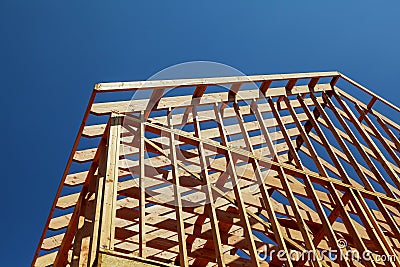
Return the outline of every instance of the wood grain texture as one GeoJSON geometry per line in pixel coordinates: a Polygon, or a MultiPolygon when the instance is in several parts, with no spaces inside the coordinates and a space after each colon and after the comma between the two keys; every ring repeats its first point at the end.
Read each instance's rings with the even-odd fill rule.
{"type": "Polygon", "coordinates": [[[381,97],[339,72],[304,73],[115,83],[100,83],[95,86],[33,260],[31,266],[172,266],[283,266],[328,266],[382,266],[377,256],[397,256],[384,266],[400,266],[400,116],[388,115],[399,113],[400,109],[381,97]],[[346,251],[372,251],[374,260],[357,262],[336,260],[320,253],[324,249],[340,249],[339,240],[347,241],[346,251]],[[264,248],[301,252],[314,249],[322,260],[306,259],[281,261],[276,254],[264,261],[258,257],[264,248]],[[122,99],[116,95],[124,91],[138,92],[148,90],[149,98],[122,99]],[[167,93],[170,88],[178,88],[177,95],[167,93]],[[231,90],[215,91],[219,85],[231,90]],[[104,101],[106,95],[119,101],[104,101]],[[98,94],[102,94],[102,102],[97,101],[98,94]]]}

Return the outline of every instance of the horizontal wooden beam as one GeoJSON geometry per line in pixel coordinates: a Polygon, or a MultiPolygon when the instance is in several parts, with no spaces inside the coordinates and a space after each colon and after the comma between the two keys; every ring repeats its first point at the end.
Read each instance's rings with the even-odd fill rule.
{"type": "MultiPolygon", "coordinates": [[[[220,92],[218,93],[213,93],[205,94],[200,98],[192,99],[192,95],[177,96],[171,97],[164,97],[159,100],[157,110],[165,110],[169,108],[186,108],[194,105],[199,106],[225,102],[229,101],[229,92],[220,92]]],[[[140,99],[138,100],[95,103],[91,107],[91,113],[95,115],[105,115],[112,112],[125,113],[140,112],[148,109],[150,99],[140,99]]],[[[301,85],[297,86],[294,86],[288,94],[285,87],[268,88],[265,97],[273,97],[287,94],[292,95],[304,93],[308,93],[309,91],[308,85],[301,85]]],[[[238,91],[236,98],[242,101],[257,99],[264,99],[264,97],[259,89],[254,89],[250,90],[238,91]]],[[[320,92],[331,91],[332,87],[328,84],[317,84],[314,89],[315,92],[320,92]]]]}
{"type": "Polygon", "coordinates": [[[261,75],[247,76],[220,77],[216,78],[206,78],[186,79],[164,80],[155,80],[128,82],[121,82],[99,83],[95,85],[94,89],[100,92],[111,91],[125,91],[136,90],[151,89],[164,88],[187,87],[201,85],[215,85],[226,84],[260,82],[272,80],[272,81],[276,81],[292,79],[304,79],[318,77],[322,78],[327,77],[339,76],[341,74],[335,70],[330,72],[316,72],[304,73],[282,74],[261,75]]]}

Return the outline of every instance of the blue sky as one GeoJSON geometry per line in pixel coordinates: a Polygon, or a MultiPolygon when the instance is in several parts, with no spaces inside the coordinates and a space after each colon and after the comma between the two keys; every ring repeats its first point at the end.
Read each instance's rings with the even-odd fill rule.
{"type": "Polygon", "coordinates": [[[0,57],[2,124],[1,129],[1,174],[2,182],[0,227],[3,240],[0,244],[0,266],[26,266],[30,263],[86,106],[93,84],[102,81],[144,80],[168,66],[192,60],[210,60],[233,66],[246,74],[259,74],[338,70],[353,78],[399,106],[398,80],[400,76],[400,18],[398,14],[400,3],[396,1],[261,1],[154,1],[51,1],[37,0],[33,1],[3,0],[0,4],[0,57]]]}

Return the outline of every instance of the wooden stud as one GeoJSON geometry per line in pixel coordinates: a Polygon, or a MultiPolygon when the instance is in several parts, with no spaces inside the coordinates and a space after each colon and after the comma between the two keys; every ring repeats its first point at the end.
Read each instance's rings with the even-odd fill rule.
{"type": "Polygon", "coordinates": [[[312,90],[313,90],[317,84],[320,79],[319,77],[313,77],[315,78],[311,78],[310,83],[309,81],[308,85],[311,91],[312,90]]]}
{"type": "MultiPolygon", "coordinates": [[[[345,206],[348,202],[350,200],[349,196],[351,188],[346,193],[341,200],[333,183],[328,183],[328,188],[336,204],[341,215],[341,217],[352,237],[359,251],[366,251],[367,249],[365,245],[359,236],[360,235],[345,208],[345,206]]],[[[331,146],[327,140],[324,134],[317,123],[316,124],[316,119],[312,117],[311,113],[306,106],[301,98],[298,98],[305,112],[306,112],[310,119],[319,136],[323,141],[326,146],[328,153],[335,165],[340,171],[342,175],[343,179],[348,179],[347,175],[342,166],[336,155],[332,152],[331,146]]],[[[312,158],[322,175],[328,175],[325,169],[317,158],[316,156],[317,154],[312,144],[308,139],[306,135],[304,135],[309,151],[313,154],[312,158]]],[[[331,213],[328,219],[332,223],[335,221],[339,214],[335,209],[331,213]]],[[[315,102],[317,108],[326,121],[328,119],[324,111],[319,103],[315,102]]],[[[320,232],[315,235],[314,242],[318,243],[322,238],[323,231],[321,228],[320,232]]],[[[364,263],[369,266],[376,266],[373,262],[368,261],[364,263]]],[[[314,101],[315,97],[311,92],[311,97],[314,101]]]]}
{"type": "MultiPolygon", "coordinates": [[[[381,250],[385,255],[389,255],[388,250],[392,251],[391,247],[387,243],[380,228],[376,228],[372,227],[372,224],[376,224],[375,218],[371,215],[369,209],[363,209],[362,205],[363,206],[367,207],[366,203],[364,203],[364,199],[360,196],[358,192],[353,192],[352,190],[348,192],[350,192],[352,196],[353,201],[357,204],[354,206],[358,209],[358,213],[361,219],[366,226],[371,229],[368,233],[371,237],[379,243],[381,250]]],[[[348,157],[352,158],[352,162],[357,162],[356,161],[348,148],[341,138],[338,134],[335,127],[333,126],[325,112],[319,105],[315,105],[323,115],[326,122],[328,122],[335,137],[339,143],[341,147],[348,157]]],[[[360,177],[369,190],[374,191],[364,174],[361,170],[357,164],[354,164],[357,173],[360,177]]],[[[345,178],[348,183],[350,182],[346,174],[342,178],[345,178]]],[[[331,104],[330,100],[326,96],[325,100],[331,104]]],[[[338,117],[337,117],[341,123],[345,122],[338,117]]],[[[339,164],[339,167],[342,171],[345,174],[345,172],[339,164]]],[[[311,96],[314,100],[315,98],[311,92],[311,96]]],[[[381,206],[382,210],[384,208],[383,203],[381,206]]],[[[349,130],[347,134],[352,134],[349,130]]],[[[345,124],[341,125],[346,128],[345,124]]],[[[334,110],[335,115],[339,115],[335,113],[334,110]]]]}
{"type": "Polygon", "coordinates": [[[114,250],[115,223],[118,177],[118,168],[120,141],[120,136],[122,119],[120,115],[112,112],[110,119],[110,129],[107,147],[107,156],[104,186],[102,213],[100,233],[100,249],[114,250]]]}
{"type": "MultiPolygon", "coordinates": [[[[200,163],[203,180],[205,186],[206,202],[207,202],[206,206],[208,210],[212,231],[213,235],[214,247],[216,258],[218,266],[225,266],[222,249],[222,245],[218,223],[215,205],[215,200],[214,200],[211,186],[211,182],[209,177],[206,158],[206,152],[204,149],[202,142],[198,142],[198,146],[200,163]]],[[[196,136],[201,139],[202,138],[200,126],[198,119],[197,111],[195,106],[193,106],[194,128],[196,136]]]]}
{"type": "MultiPolygon", "coordinates": [[[[170,145],[170,157],[172,168],[172,176],[174,185],[173,187],[175,202],[176,218],[178,223],[177,228],[179,244],[179,260],[180,266],[188,267],[188,261],[186,241],[185,226],[184,227],[181,196],[180,189],[180,185],[178,168],[176,156],[176,147],[174,134],[170,133],[169,135],[170,145]]],[[[171,108],[167,116],[168,120],[168,126],[171,131],[173,127],[170,120],[171,108]]]]}
{"type": "MultiPolygon", "coordinates": [[[[303,180],[309,197],[313,202],[317,212],[322,222],[322,227],[329,240],[331,248],[333,248],[338,251],[342,250],[338,245],[338,241],[331,225],[319,199],[316,193],[316,191],[309,177],[308,178],[307,174],[303,180]]],[[[297,128],[298,128],[303,139],[306,143],[308,148],[312,146],[309,140],[306,132],[303,126],[300,122],[295,111],[291,106],[289,99],[285,97],[284,100],[292,117],[293,117],[297,128]]],[[[291,153],[294,157],[296,164],[300,169],[304,169],[304,167],[293,145],[290,141],[290,138],[287,134],[285,127],[280,118],[279,112],[275,114],[278,121],[283,133],[284,133],[285,139],[289,146],[291,153]]],[[[349,266],[347,262],[340,261],[339,264],[342,266],[349,266]]],[[[314,239],[314,245],[318,246],[319,241],[314,239]]],[[[316,157],[315,151],[311,147],[312,154],[316,157]]]]}
{"type": "MultiPolygon", "coordinates": [[[[376,145],[363,128],[360,123],[355,116],[348,107],[345,102],[343,102],[338,95],[334,93],[335,98],[336,98],[340,105],[349,117],[353,124],[359,132],[362,137],[368,145],[369,147],[374,153],[378,158],[379,161],[385,170],[394,182],[400,190],[400,180],[398,175],[388,163],[387,165],[387,160],[379,150],[376,145]]],[[[342,125],[346,130],[346,131],[352,139],[354,144],[361,154],[365,156],[364,154],[364,150],[360,147],[356,137],[352,134],[351,130],[345,123],[343,119],[339,113],[337,113],[335,108],[333,104],[330,100],[326,98],[332,109],[342,125]]],[[[374,164],[370,161],[369,164],[371,166],[374,164]]]]}
{"type": "MultiPolygon", "coordinates": [[[[265,221],[248,209],[246,209],[246,213],[253,219],[262,225],[268,228],[268,229],[271,228],[271,224],[265,221]]],[[[212,185],[212,190],[216,192],[222,197],[232,204],[237,205],[237,201],[229,196],[224,192],[218,188],[216,186],[212,185]]],[[[291,247],[295,248],[299,251],[303,251],[306,249],[305,248],[295,242],[283,233],[283,237],[284,237],[286,243],[288,243],[291,247]]],[[[163,149],[148,140],[146,140],[151,146],[155,148],[156,151],[165,156],[167,156],[163,149]]],[[[178,165],[189,173],[195,177],[200,180],[200,177],[189,169],[183,164],[178,162],[178,165]]]]}
{"type": "MultiPolygon", "coordinates": [[[[315,247],[311,239],[310,234],[302,216],[301,215],[300,210],[295,197],[291,189],[287,179],[286,174],[283,168],[279,167],[278,169],[279,177],[286,193],[286,197],[290,203],[294,213],[298,226],[299,224],[299,229],[302,235],[307,249],[312,251],[316,251],[315,247]]],[[[275,160],[279,160],[275,149],[271,141],[271,138],[267,135],[266,141],[273,156],[275,160]]],[[[277,114],[279,114],[272,99],[269,98],[268,101],[274,114],[276,119],[279,121],[277,114]]],[[[321,266],[321,263],[318,261],[311,261],[312,266],[321,266]]],[[[285,131],[283,128],[280,130],[285,131]]]]}
{"type": "MultiPolygon", "coordinates": [[[[259,266],[259,257],[255,245],[253,235],[246,211],[246,208],[244,204],[239,182],[236,171],[233,165],[234,161],[231,151],[229,149],[225,151],[225,155],[227,162],[227,171],[229,175],[232,180],[233,188],[238,206],[239,211],[241,218],[242,225],[248,245],[251,261],[253,266],[259,266]]],[[[224,125],[223,120],[220,113],[217,105],[214,105],[214,112],[215,112],[219,130],[221,135],[222,145],[228,146],[228,140],[226,135],[224,131],[224,125]]]]}
{"type": "Polygon", "coordinates": [[[388,152],[397,165],[400,166],[400,159],[397,155],[396,153],[388,143],[386,139],[382,137],[381,133],[379,131],[376,127],[374,123],[369,119],[367,113],[368,113],[367,110],[362,110],[360,106],[357,104],[355,104],[355,107],[359,113],[364,119],[364,120],[372,131],[377,139],[378,139],[388,152]]]}
{"type": "Polygon", "coordinates": [[[265,95],[270,86],[272,82],[272,80],[268,80],[263,82],[262,83],[259,89],[262,93],[264,95],[265,95]]]}
{"type": "Polygon", "coordinates": [[[146,203],[145,196],[145,178],[146,180],[145,167],[145,128],[144,124],[145,118],[145,113],[141,111],[141,120],[139,134],[140,134],[139,145],[139,165],[140,170],[139,175],[139,191],[140,189],[139,206],[140,213],[139,220],[139,256],[146,259],[146,218],[145,207],[146,203]]]}
{"type": "MultiPolygon", "coordinates": [[[[254,171],[257,182],[259,185],[260,190],[268,215],[268,219],[270,220],[271,224],[275,237],[275,239],[280,249],[284,251],[288,256],[289,254],[282,232],[281,226],[278,221],[275,213],[273,207],[270,196],[266,187],[260,171],[260,167],[257,160],[253,159],[251,161],[254,171]]],[[[246,146],[250,153],[254,153],[254,151],[247,131],[244,125],[244,120],[238,105],[235,105],[235,109],[237,114],[239,125],[241,129],[242,134],[246,144],[246,146]]],[[[257,108],[255,99],[254,101],[253,99],[251,107],[252,113],[256,115],[258,122],[265,136],[268,132],[264,123],[264,121],[260,112],[257,108]]],[[[286,263],[290,266],[294,266],[290,258],[288,258],[286,263]]]]}

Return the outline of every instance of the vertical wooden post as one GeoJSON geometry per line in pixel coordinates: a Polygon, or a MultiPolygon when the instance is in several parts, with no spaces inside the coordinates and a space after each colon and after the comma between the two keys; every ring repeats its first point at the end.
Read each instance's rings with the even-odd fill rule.
{"type": "Polygon", "coordinates": [[[139,219],[139,256],[145,258],[146,258],[146,240],[145,235],[146,237],[145,216],[145,181],[144,183],[145,175],[145,163],[144,165],[145,157],[145,143],[144,139],[145,135],[145,129],[144,122],[145,118],[145,114],[142,110],[141,115],[141,120],[139,132],[140,136],[139,141],[140,142],[139,147],[139,165],[140,170],[139,177],[139,190],[140,194],[139,199],[139,210],[140,214],[139,219]]]}
{"type": "MultiPolygon", "coordinates": [[[[206,203],[206,207],[208,210],[212,231],[213,234],[214,248],[216,255],[216,259],[219,267],[225,266],[222,249],[222,244],[220,235],[216,211],[215,204],[211,187],[211,182],[209,178],[207,164],[205,154],[206,156],[206,152],[204,149],[203,142],[199,141],[198,145],[200,164],[202,171],[202,176],[205,187],[206,201],[209,203],[206,203]]],[[[199,120],[198,119],[197,111],[195,106],[193,106],[193,112],[194,128],[196,136],[200,139],[202,138],[199,120]]]]}
{"type": "MultiPolygon", "coordinates": [[[[299,225],[299,231],[301,232],[305,245],[307,249],[313,251],[317,251],[312,241],[309,231],[309,229],[305,223],[304,219],[301,215],[299,205],[298,207],[297,201],[289,184],[288,179],[284,170],[280,165],[278,169],[279,178],[286,194],[286,196],[291,206],[298,225],[299,225]]],[[[271,137],[267,133],[266,138],[267,144],[270,150],[275,161],[279,163],[280,162],[278,153],[273,145],[271,137]]],[[[272,99],[269,97],[268,102],[274,114],[275,118],[278,118],[279,114],[277,109],[272,99]]],[[[321,266],[321,262],[317,260],[311,260],[311,266],[321,266]]],[[[285,128],[280,130],[285,131],[285,128]]]]}
{"type": "MultiPolygon", "coordinates": [[[[305,177],[303,180],[306,187],[306,191],[313,203],[322,223],[322,228],[329,240],[330,246],[337,250],[341,250],[338,246],[338,241],[331,225],[319,199],[315,189],[308,175],[305,175],[305,177]]],[[[300,121],[288,98],[285,96],[284,100],[289,111],[296,125],[297,129],[299,129],[300,133],[304,141],[309,149],[315,152],[309,139],[306,131],[300,121]]],[[[304,170],[305,169],[298,154],[296,152],[292,142],[291,143],[290,138],[285,130],[283,133],[286,141],[297,165],[300,169],[304,170]]],[[[278,112],[276,119],[283,130],[285,127],[278,112]]],[[[338,263],[342,266],[348,266],[348,262],[342,262],[342,261],[338,263]]],[[[314,242],[314,246],[318,247],[318,243],[314,242]]]]}
{"type": "MultiPolygon", "coordinates": [[[[327,215],[326,215],[315,189],[308,175],[305,175],[305,178],[303,179],[307,193],[312,201],[321,220],[322,224],[321,233],[323,229],[325,235],[328,237],[329,241],[331,247],[339,251],[341,249],[338,245],[338,241],[332,227],[327,215]]],[[[317,157],[315,152],[303,126],[299,120],[298,117],[289,100],[286,96],[284,100],[289,111],[296,125],[300,132],[300,134],[311,152],[310,154],[315,158],[317,157]]],[[[303,170],[305,169],[298,154],[297,154],[283,123],[278,112],[275,117],[281,129],[287,144],[288,144],[289,150],[293,156],[297,166],[303,170]]],[[[342,266],[349,266],[347,261],[341,261],[338,263],[342,266]]],[[[321,241],[314,238],[313,241],[315,246],[318,247],[318,243],[321,241]]],[[[331,185],[328,189],[332,189],[331,185]]]]}
{"type": "MultiPolygon", "coordinates": [[[[331,213],[328,218],[331,223],[332,223],[336,220],[340,213],[343,221],[345,225],[348,230],[354,237],[354,242],[359,250],[361,251],[366,249],[365,245],[362,241],[357,230],[352,221],[345,207],[350,199],[349,197],[350,193],[345,193],[340,199],[339,194],[332,183],[328,181],[327,185],[330,192],[337,206],[331,213]]],[[[347,175],[335,153],[333,151],[325,135],[316,120],[317,119],[313,117],[312,113],[304,102],[302,98],[298,97],[298,99],[305,113],[309,119],[326,149],[334,164],[337,168],[342,178],[346,180],[347,175]]],[[[306,141],[307,139],[307,147],[310,152],[311,157],[315,163],[318,169],[322,175],[327,176],[327,172],[324,167],[318,159],[316,150],[312,144],[307,135],[304,135],[306,141]]],[[[324,229],[322,229],[314,235],[314,243],[319,244],[325,234],[324,229]]],[[[316,110],[319,110],[318,101],[315,99],[316,110]]],[[[325,115],[321,111],[320,114],[325,115]]]]}
{"type": "MultiPolygon", "coordinates": [[[[177,224],[179,248],[180,266],[188,267],[188,259],[186,243],[185,226],[184,228],[182,205],[180,189],[180,184],[178,168],[177,162],[175,137],[173,132],[169,132],[170,157],[172,168],[173,184],[174,182],[175,186],[173,186],[174,195],[177,224]]],[[[173,126],[171,122],[171,109],[169,109],[167,116],[168,126],[170,130],[173,130],[173,126]]]]}
{"type": "Polygon", "coordinates": [[[119,150],[120,144],[120,136],[122,117],[116,113],[112,113],[110,119],[109,135],[107,145],[107,153],[104,190],[103,199],[102,213],[100,235],[100,249],[114,250],[115,225],[116,207],[117,195],[118,173],[119,150]]]}
{"type": "MultiPolygon", "coordinates": [[[[261,173],[260,168],[258,161],[253,158],[250,159],[254,172],[262,197],[268,215],[268,219],[271,223],[272,230],[273,230],[276,242],[281,250],[285,251],[286,255],[290,255],[286,245],[282,232],[281,226],[275,214],[272,201],[265,184],[261,173]]],[[[250,153],[254,153],[250,138],[244,124],[244,119],[237,104],[235,104],[235,110],[241,130],[246,146],[250,153]]],[[[262,134],[266,135],[268,131],[265,125],[261,114],[258,108],[255,100],[253,98],[250,110],[256,117],[260,126],[262,134]]],[[[293,266],[293,264],[290,258],[291,257],[287,257],[287,266],[293,266]]]]}
{"type": "MultiPolygon", "coordinates": [[[[239,211],[241,217],[240,217],[248,246],[251,259],[253,266],[260,266],[259,262],[259,258],[257,252],[252,232],[242,195],[236,171],[233,165],[234,162],[232,154],[230,150],[227,150],[226,153],[227,171],[232,179],[233,187],[239,211]]],[[[219,131],[221,135],[222,144],[225,146],[229,146],[227,137],[224,131],[224,124],[220,112],[219,112],[217,104],[214,104],[214,110],[218,124],[219,131]]]]}

